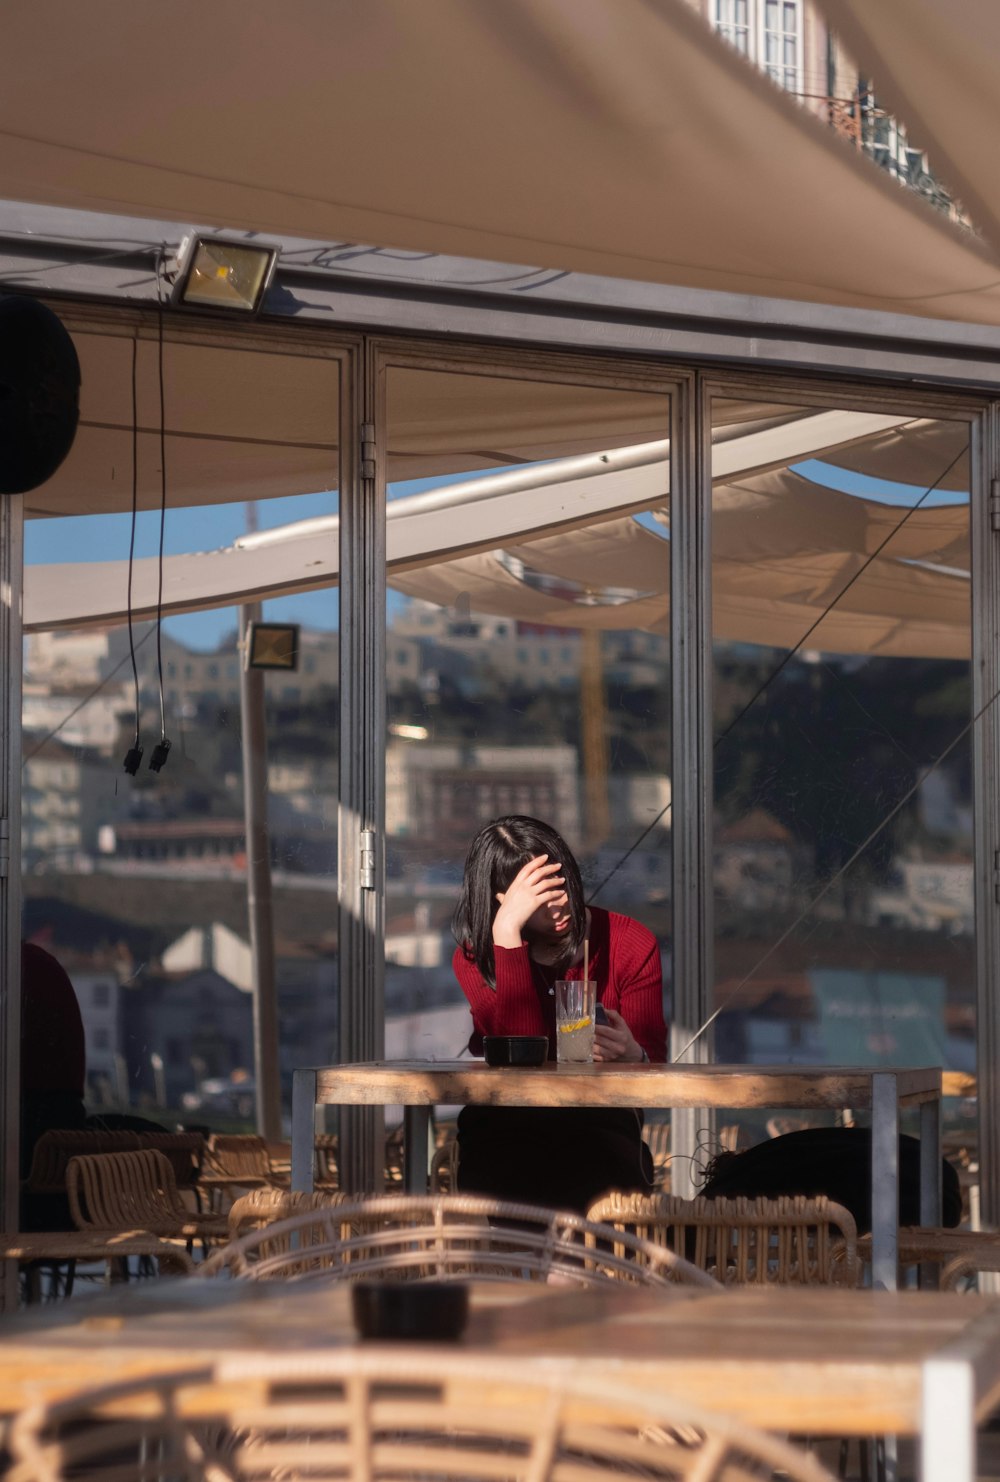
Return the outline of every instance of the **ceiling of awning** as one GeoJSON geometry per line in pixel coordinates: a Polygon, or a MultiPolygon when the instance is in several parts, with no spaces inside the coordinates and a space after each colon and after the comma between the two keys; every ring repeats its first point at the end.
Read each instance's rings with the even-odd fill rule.
{"type": "MultiPolygon", "coordinates": [[[[168,331],[163,358],[168,510],[332,490],[339,485],[339,373],[336,359],[251,345],[193,343],[168,331]]],[[[480,376],[395,368],[389,378],[388,475],[390,483],[535,463],[666,439],[670,428],[667,396],[493,374],[480,376]]],[[[80,430],[68,458],[52,479],[24,499],[28,518],[129,511],[132,497],[132,339],[125,335],[75,330],[82,371],[80,430]]],[[[826,460],[871,476],[921,485],[946,467],[961,426],[932,420],[886,417],[881,434],[866,422],[860,446],[847,430],[854,413],[840,413],[848,420],[834,436],[819,439],[826,460]]],[[[158,508],[161,494],[158,347],[154,338],[137,341],[138,508],[158,508]]],[[[815,417],[811,407],[718,399],[712,405],[715,439],[719,444],[815,417]]],[[[776,443],[777,464],[810,454],[811,432],[799,443],[776,443]]],[[[958,463],[942,487],[968,488],[968,466],[958,463]]]]}
{"type": "MultiPolygon", "coordinates": [[[[243,0],[179,0],[160,8],[103,0],[97,22],[90,6],[35,0],[6,16],[0,64],[0,192],[11,199],[339,242],[367,243],[764,296],[1000,325],[1000,259],[882,173],[736,54],[681,0],[364,0],[292,0],[254,12],[251,26],[243,0]]],[[[919,48],[923,68],[940,65],[939,36],[893,0],[893,47],[919,48]]],[[[947,56],[956,89],[966,81],[947,56]]],[[[995,131],[982,130],[983,152],[995,131]]]]}

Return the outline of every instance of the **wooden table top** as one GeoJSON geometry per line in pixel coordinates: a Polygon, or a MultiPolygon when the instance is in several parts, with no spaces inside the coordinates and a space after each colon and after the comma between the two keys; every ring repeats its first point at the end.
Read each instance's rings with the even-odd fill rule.
{"type": "MultiPolygon", "coordinates": [[[[983,1419],[1000,1400],[1000,1302],[976,1296],[942,1293],[848,1291],[822,1288],[734,1289],[715,1294],[682,1289],[666,1293],[615,1285],[596,1292],[526,1283],[474,1283],[469,1324],[461,1344],[473,1352],[522,1357],[532,1363],[612,1381],[661,1387],[706,1407],[716,1407],[767,1428],[819,1435],[915,1434],[919,1431],[923,1360],[959,1349],[972,1358],[978,1418],[983,1419]]],[[[347,1283],[260,1283],[188,1278],[77,1300],[4,1323],[0,1355],[0,1414],[90,1385],[266,1352],[303,1352],[356,1343],[347,1283]]]]}
{"type": "MultiPolygon", "coordinates": [[[[873,1070],[847,1067],[622,1064],[548,1065],[535,1068],[490,1067],[478,1059],[449,1062],[395,1061],[356,1063],[316,1069],[318,1104],[381,1105],[487,1104],[529,1106],[586,1105],[648,1107],[793,1108],[835,1107],[870,1108],[873,1070]]],[[[941,1097],[941,1070],[937,1067],[895,1070],[900,1104],[912,1105],[941,1097]]]]}

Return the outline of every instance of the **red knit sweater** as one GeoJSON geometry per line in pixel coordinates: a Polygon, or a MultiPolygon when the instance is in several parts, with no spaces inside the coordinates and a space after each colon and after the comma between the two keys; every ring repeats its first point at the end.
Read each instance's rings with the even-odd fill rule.
{"type": "MultiPolygon", "coordinates": [[[[666,1058],[666,1032],[662,1004],[662,969],[658,943],[650,930],[628,917],[592,906],[589,945],[589,971],[597,986],[597,1000],[622,1015],[639,1045],[653,1062],[662,1063],[666,1058]]],[[[583,978],[582,963],[567,971],[544,967],[532,961],[526,943],[516,949],[495,946],[496,989],[491,988],[460,946],[453,955],[453,969],[472,1010],[473,1031],[468,1044],[473,1054],[483,1055],[482,1036],[493,1034],[544,1034],[549,1038],[549,1059],[556,1059],[554,988],[555,977],[583,978]]]]}

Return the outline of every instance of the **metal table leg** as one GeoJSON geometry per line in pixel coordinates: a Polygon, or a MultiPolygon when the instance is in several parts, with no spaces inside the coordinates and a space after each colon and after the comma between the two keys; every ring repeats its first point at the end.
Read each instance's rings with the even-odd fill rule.
{"type": "MultiPolygon", "coordinates": [[[[920,1223],[926,1227],[940,1227],[942,1222],[941,1133],[941,1101],[937,1099],[920,1105],[920,1223]]],[[[939,1263],[929,1262],[920,1265],[920,1287],[936,1289],[939,1284],[939,1263]]]]}
{"type": "Polygon", "coordinates": [[[872,1279],[874,1289],[896,1290],[898,1283],[899,1158],[899,1114],[896,1075],[891,1072],[875,1072],[872,1078],[872,1279]]]}
{"type": "Polygon", "coordinates": [[[976,1445],[973,1372],[971,1363],[956,1357],[929,1358],[923,1366],[920,1482],[976,1482],[976,1445]]]}
{"type": "Polygon", "coordinates": [[[922,1104],[920,1109],[920,1222],[925,1226],[940,1227],[942,1219],[941,1140],[941,1103],[939,1098],[922,1104]]]}
{"type": "Polygon", "coordinates": [[[426,1194],[428,1190],[429,1167],[428,1156],[428,1145],[431,1107],[425,1105],[404,1107],[404,1188],[408,1194],[426,1194]]]}
{"type": "Polygon", "coordinates": [[[317,1091],[317,1074],[315,1070],[304,1069],[293,1071],[291,1159],[291,1186],[294,1191],[312,1192],[314,1187],[314,1141],[315,1111],[317,1091]]]}

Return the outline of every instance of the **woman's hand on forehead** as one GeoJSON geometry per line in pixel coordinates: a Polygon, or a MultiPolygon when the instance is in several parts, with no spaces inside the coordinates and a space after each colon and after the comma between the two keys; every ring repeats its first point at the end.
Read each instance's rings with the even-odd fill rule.
{"type": "Polygon", "coordinates": [[[522,929],[537,911],[546,907],[554,918],[560,914],[558,908],[568,903],[561,863],[550,859],[548,855],[539,855],[528,860],[513,878],[506,890],[495,893],[501,905],[493,924],[493,940],[495,945],[514,947],[522,945],[522,929]]]}

